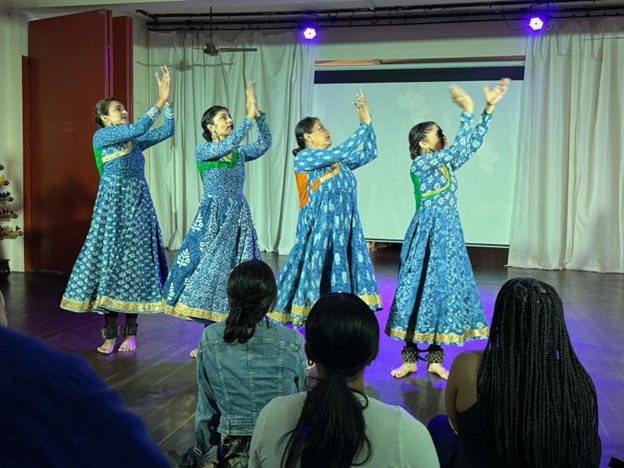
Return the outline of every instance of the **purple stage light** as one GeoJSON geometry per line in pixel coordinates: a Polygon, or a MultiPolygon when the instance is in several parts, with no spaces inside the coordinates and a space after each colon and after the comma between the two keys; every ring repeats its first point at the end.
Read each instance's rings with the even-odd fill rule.
{"type": "Polygon", "coordinates": [[[529,27],[534,31],[539,31],[543,28],[544,24],[544,22],[542,18],[538,16],[535,16],[530,18],[529,23],[529,27]]]}
{"type": "Polygon", "coordinates": [[[314,26],[306,26],[303,30],[302,34],[306,40],[312,40],[317,36],[317,32],[314,26]]]}

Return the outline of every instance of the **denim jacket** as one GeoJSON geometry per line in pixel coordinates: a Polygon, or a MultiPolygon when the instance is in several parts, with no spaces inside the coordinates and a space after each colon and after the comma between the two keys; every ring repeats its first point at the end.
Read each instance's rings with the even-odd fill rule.
{"type": "Polygon", "coordinates": [[[204,463],[216,463],[220,436],[252,436],[258,416],[263,407],[275,397],[298,393],[305,389],[306,367],[303,338],[299,332],[277,324],[269,324],[263,320],[257,324],[254,336],[246,343],[226,343],[223,338],[226,323],[222,322],[205,327],[197,355],[198,386],[199,390],[195,421],[196,453],[201,456],[204,463]]]}

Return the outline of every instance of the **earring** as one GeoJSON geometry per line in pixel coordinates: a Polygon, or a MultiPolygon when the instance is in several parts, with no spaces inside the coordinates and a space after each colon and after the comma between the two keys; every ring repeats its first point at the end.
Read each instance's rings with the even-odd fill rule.
{"type": "Polygon", "coordinates": [[[211,131],[211,135],[212,141],[214,141],[218,139],[217,134],[213,131],[211,131]]]}
{"type": "Polygon", "coordinates": [[[315,364],[314,360],[310,359],[308,359],[307,362],[307,368],[308,370],[312,369],[315,365],[315,364]]]}

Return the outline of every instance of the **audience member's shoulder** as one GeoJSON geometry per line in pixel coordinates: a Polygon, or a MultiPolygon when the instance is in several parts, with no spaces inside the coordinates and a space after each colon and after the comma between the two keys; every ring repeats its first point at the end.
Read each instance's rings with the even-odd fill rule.
{"type": "Polygon", "coordinates": [[[280,336],[290,341],[297,342],[303,341],[303,338],[301,334],[298,330],[289,328],[281,324],[277,323],[270,323],[268,328],[280,336]]]}
{"type": "Polygon", "coordinates": [[[24,377],[38,375],[42,377],[53,376],[57,379],[60,374],[79,374],[83,372],[95,376],[88,363],[81,357],[54,349],[42,342],[24,334],[8,329],[0,328],[0,354],[2,358],[0,365],[2,372],[24,377]]]}
{"type": "Polygon", "coordinates": [[[225,330],[225,321],[213,323],[205,327],[203,333],[203,337],[207,339],[223,339],[224,334],[225,330]]]}
{"type": "Polygon", "coordinates": [[[465,351],[456,356],[452,364],[451,372],[457,375],[462,374],[473,375],[476,370],[478,370],[481,360],[483,354],[482,351],[465,351]]]}

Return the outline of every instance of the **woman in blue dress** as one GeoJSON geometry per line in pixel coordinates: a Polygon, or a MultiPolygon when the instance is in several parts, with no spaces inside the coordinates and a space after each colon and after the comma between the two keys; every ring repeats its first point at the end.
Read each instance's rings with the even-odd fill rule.
{"type": "Polygon", "coordinates": [[[421,351],[415,343],[428,343],[427,353],[428,371],[446,380],[448,372],[442,365],[444,358],[443,344],[461,346],[468,340],[487,339],[488,326],[466,248],[457,206],[457,183],[454,172],[469,160],[481,145],[487,132],[494,108],[506,92],[510,79],[502,79],[494,89],[484,88],[486,108],[473,131],[473,101],[465,91],[457,86],[451,86],[452,99],[462,110],[459,132],[451,146],[438,125],[433,122],[423,122],[413,127],[409,133],[410,154],[413,161],[410,172],[416,200],[416,211],[405,237],[402,249],[398,285],[385,331],[390,337],[406,342],[402,352],[403,364],[391,372],[392,377],[401,378],[417,370],[416,362],[421,351]]]}
{"type": "MultiPolygon", "coordinates": [[[[241,262],[261,258],[257,237],[249,207],[243,192],[245,177],[245,163],[255,160],[267,152],[271,145],[272,139],[265,115],[257,107],[254,84],[250,83],[246,90],[247,117],[235,129],[228,109],[222,106],[213,106],[204,113],[201,124],[206,141],[199,144],[195,150],[196,161],[202,177],[204,191],[197,214],[174,261],[164,289],[165,313],[184,319],[193,319],[204,323],[219,322],[226,318],[229,310],[227,298],[227,280],[232,269],[241,262]],[[252,144],[239,146],[252,127],[252,121],[256,124],[259,139],[252,144]]],[[[196,356],[196,349],[190,352],[192,357],[196,356]]]]}
{"type": "Polygon", "coordinates": [[[383,309],[378,285],[361,225],[357,204],[357,181],[352,171],[377,158],[376,137],[371,123],[370,108],[361,91],[355,104],[360,124],[355,133],[340,146],[329,150],[331,143],[330,133],[317,118],[307,117],[298,123],[295,130],[298,146],[293,152],[295,156],[295,170],[300,200],[300,210],[296,234],[296,242],[289,255],[279,278],[277,310],[268,315],[274,320],[299,326],[303,325],[311,308],[320,297],[331,292],[346,292],[356,294],[374,311],[383,309]]]}
{"type": "Polygon", "coordinates": [[[105,314],[105,326],[102,330],[103,344],[96,349],[105,355],[113,352],[118,332],[118,316],[120,312],[127,314],[123,331],[124,339],[118,351],[131,351],[136,348],[137,314],[162,313],[162,287],[168,268],[159,225],[144,173],[144,157],[142,151],[174,135],[174,115],[170,100],[170,75],[167,67],[162,67],[162,76],[156,74],[159,90],[159,99],[137,123],[129,125],[127,112],[118,100],[110,97],[101,101],[95,107],[95,121],[101,128],[94,133],[93,143],[101,178],[90,228],[84,245],[75,264],[61,303],[61,308],[75,312],[96,312],[105,314]],[[149,130],[164,108],[165,122],[159,129],[149,130]]]}

